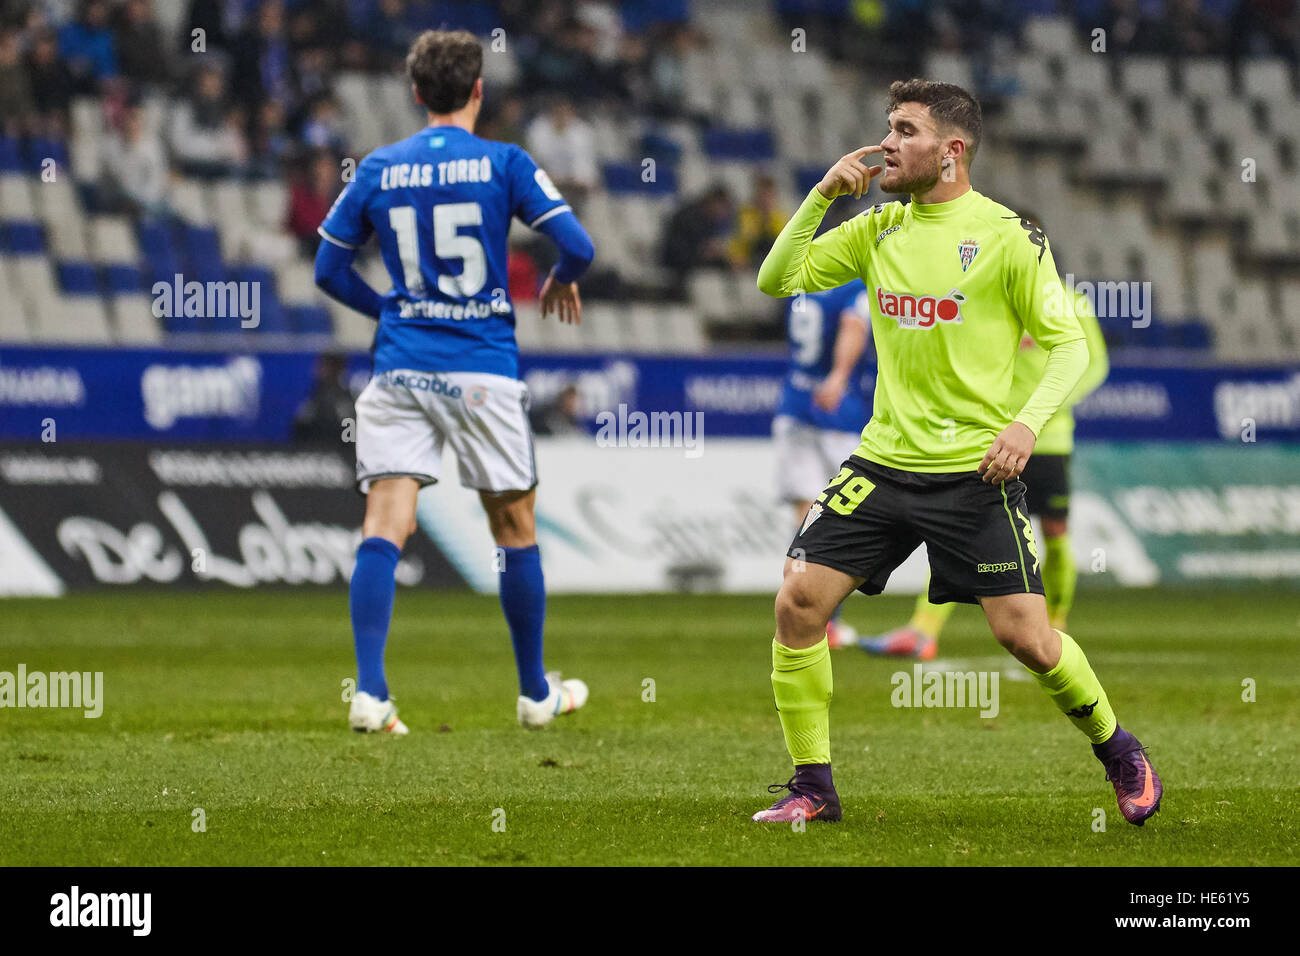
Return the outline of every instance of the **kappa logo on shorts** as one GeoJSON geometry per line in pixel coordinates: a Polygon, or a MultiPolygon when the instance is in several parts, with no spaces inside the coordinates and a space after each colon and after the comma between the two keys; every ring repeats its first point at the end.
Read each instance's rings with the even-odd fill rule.
{"type": "Polygon", "coordinates": [[[981,563],[977,564],[976,569],[977,573],[1001,573],[1001,572],[1018,570],[1020,565],[1016,562],[1003,562],[999,563],[981,563]]]}

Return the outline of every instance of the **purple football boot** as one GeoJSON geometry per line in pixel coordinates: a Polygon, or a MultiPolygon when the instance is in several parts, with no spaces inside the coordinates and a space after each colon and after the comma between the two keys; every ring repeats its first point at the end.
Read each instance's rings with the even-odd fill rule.
{"type": "Polygon", "coordinates": [[[1106,779],[1113,784],[1121,813],[1128,822],[1140,826],[1159,809],[1163,791],[1162,782],[1147,759],[1146,750],[1132,734],[1117,726],[1111,738],[1101,744],[1093,744],[1094,752],[1106,768],[1106,779]]]}
{"type": "Polygon", "coordinates": [[[799,820],[808,821],[839,822],[842,818],[842,808],[831,778],[830,764],[808,764],[797,766],[795,775],[786,784],[775,784],[768,787],[770,793],[788,792],[769,808],[753,815],[752,820],[758,822],[792,823],[799,820]]]}

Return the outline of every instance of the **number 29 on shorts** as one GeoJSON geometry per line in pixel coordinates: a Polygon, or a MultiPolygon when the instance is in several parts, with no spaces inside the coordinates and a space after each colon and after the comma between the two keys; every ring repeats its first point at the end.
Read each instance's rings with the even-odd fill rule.
{"type": "Polygon", "coordinates": [[[817,502],[823,502],[832,510],[842,515],[850,515],[876,486],[864,476],[853,476],[853,470],[846,466],[830,481],[826,489],[817,498],[817,502]],[[838,492],[831,497],[830,493],[838,487],[838,492]]]}

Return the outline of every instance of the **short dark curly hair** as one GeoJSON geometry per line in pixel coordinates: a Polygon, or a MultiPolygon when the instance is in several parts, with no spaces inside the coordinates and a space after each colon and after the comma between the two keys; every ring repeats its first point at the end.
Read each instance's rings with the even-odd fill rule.
{"type": "Polygon", "coordinates": [[[887,112],[893,112],[901,103],[914,102],[927,106],[938,127],[944,127],[961,132],[966,143],[967,164],[971,163],[980,144],[982,133],[982,110],[974,96],[961,87],[954,84],[914,78],[904,81],[895,81],[890,85],[887,112]]]}
{"type": "Polygon", "coordinates": [[[483,52],[480,41],[469,31],[428,30],[420,34],[413,42],[406,59],[406,67],[408,75],[426,109],[435,114],[447,114],[461,108],[467,103],[482,70],[483,52]]]}

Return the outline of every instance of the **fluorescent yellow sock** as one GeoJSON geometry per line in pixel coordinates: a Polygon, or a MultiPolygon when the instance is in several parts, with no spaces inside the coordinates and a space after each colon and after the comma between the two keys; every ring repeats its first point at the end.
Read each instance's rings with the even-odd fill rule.
{"type": "Polygon", "coordinates": [[[772,654],[773,665],[772,680],[775,698],[788,750],[795,764],[830,763],[829,724],[829,706],[833,691],[832,669],[828,641],[824,638],[806,650],[789,648],[774,640],[772,654]]]}
{"type": "Polygon", "coordinates": [[[1046,552],[1042,575],[1049,619],[1053,627],[1063,630],[1073,601],[1077,582],[1077,570],[1069,534],[1046,539],[1046,552]]]}
{"type": "Polygon", "coordinates": [[[1103,743],[1115,732],[1116,719],[1105,692],[1090,666],[1082,650],[1070,635],[1058,631],[1062,644],[1061,656],[1057,664],[1049,671],[1041,674],[1030,671],[1035,680],[1045,689],[1055,705],[1095,744],[1103,743]]]}
{"type": "Polygon", "coordinates": [[[918,596],[909,625],[929,637],[937,638],[955,606],[953,603],[939,605],[933,604],[928,600],[928,590],[930,577],[927,572],[926,582],[923,590],[918,596]]]}

